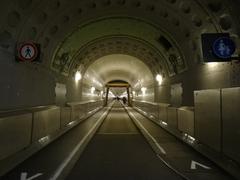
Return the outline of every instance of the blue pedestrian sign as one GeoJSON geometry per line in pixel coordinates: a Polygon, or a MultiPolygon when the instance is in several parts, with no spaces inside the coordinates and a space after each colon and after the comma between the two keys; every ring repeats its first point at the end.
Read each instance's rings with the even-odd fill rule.
{"type": "Polygon", "coordinates": [[[203,61],[207,63],[208,62],[228,62],[232,60],[232,56],[234,53],[236,48],[235,44],[232,39],[231,41],[230,34],[228,33],[205,33],[201,34],[202,45],[203,61]]]}
{"type": "Polygon", "coordinates": [[[227,37],[222,37],[218,38],[218,39],[214,41],[213,46],[213,51],[216,56],[220,58],[229,58],[234,54],[236,47],[234,41],[227,37]]]}

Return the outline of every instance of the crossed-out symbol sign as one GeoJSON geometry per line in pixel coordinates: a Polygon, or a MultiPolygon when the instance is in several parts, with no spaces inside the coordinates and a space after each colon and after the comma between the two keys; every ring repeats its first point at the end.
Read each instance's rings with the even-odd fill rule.
{"type": "Polygon", "coordinates": [[[20,60],[25,61],[32,61],[36,59],[38,55],[38,49],[34,43],[28,42],[26,43],[24,43],[20,46],[19,51],[19,56],[20,60]]]}

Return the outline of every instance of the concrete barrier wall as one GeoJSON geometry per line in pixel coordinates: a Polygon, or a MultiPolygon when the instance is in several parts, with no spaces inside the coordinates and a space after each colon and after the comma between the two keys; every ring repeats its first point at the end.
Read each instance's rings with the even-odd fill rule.
{"type": "Polygon", "coordinates": [[[169,126],[175,129],[178,129],[178,119],[177,112],[178,108],[174,107],[168,107],[167,110],[167,121],[169,126]]]}
{"type": "Polygon", "coordinates": [[[42,138],[51,135],[55,135],[59,134],[66,129],[68,124],[72,121],[73,117],[77,120],[81,120],[78,118],[85,118],[91,114],[87,113],[90,111],[94,112],[97,108],[102,107],[104,101],[90,101],[92,102],[71,103],[69,104],[73,104],[69,107],[62,107],[62,108],[55,106],[41,106],[14,111],[5,111],[0,113],[0,142],[1,146],[0,151],[0,160],[8,157],[28,147],[32,144],[36,144],[42,138]]]}
{"type": "Polygon", "coordinates": [[[89,115],[89,112],[93,111],[98,108],[103,106],[103,102],[102,100],[100,101],[93,101],[79,102],[67,103],[67,104],[71,109],[71,121],[77,121],[83,119],[89,115]]]}
{"type": "Polygon", "coordinates": [[[61,112],[60,116],[61,122],[61,129],[65,128],[71,121],[71,108],[69,107],[61,107],[61,112]]]}
{"type": "Polygon", "coordinates": [[[31,138],[32,118],[32,114],[30,113],[26,113],[28,114],[14,115],[15,116],[0,117],[0,146],[1,144],[0,151],[0,160],[23,149],[28,146],[31,142],[31,138]]]}
{"type": "Polygon", "coordinates": [[[180,107],[179,109],[178,107],[177,113],[178,125],[178,129],[182,132],[187,134],[193,137],[194,137],[194,111],[193,107],[180,107]]]}
{"type": "Polygon", "coordinates": [[[150,119],[154,119],[157,122],[162,121],[167,122],[167,118],[168,108],[170,105],[171,104],[161,103],[157,103],[141,101],[133,101],[133,106],[134,106],[147,113],[148,116],[153,117],[150,119]]]}
{"type": "MultiPolygon", "coordinates": [[[[167,122],[169,127],[192,136],[202,144],[218,152],[220,152],[237,162],[240,163],[240,145],[237,143],[236,138],[240,137],[240,115],[239,111],[240,99],[240,87],[235,87],[233,88],[215,89],[211,89],[196,91],[194,93],[194,98],[195,104],[194,108],[192,107],[182,107],[178,108],[174,107],[170,107],[166,104],[157,103],[158,105],[154,107],[158,107],[159,119],[160,120],[167,122]]],[[[157,112],[150,103],[146,102],[133,101],[133,105],[146,112],[147,117],[154,112],[157,113],[157,112]]]]}
{"type": "Polygon", "coordinates": [[[60,130],[60,108],[58,107],[54,107],[46,110],[38,111],[37,111],[33,113],[33,129],[32,140],[33,142],[38,140],[41,138],[60,130]]]}
{"type": "Polygon", "coordinates": [[[240,144],[238,143],[238,139],[240,136],[240,113],[239,109],[240,103],[240,88],[238,87],[236,88],[230,88],[222,89],[222,139],[222,143],[223,153],[233,159],[240,163],[240,144]]]}
{"type": "Polygon", "coordinates": [[[133,105],[138,108],[142,110],[143,112],[144,110],[144,103],[140,101],[133,101],[133,105]]]}
{"type": "Polygon", "coordinates": [[[88,108],[87,111],[89,112],[94,110],[99,107],[103,106],[103,101],[98,101],[94,102],[89,102],[87,108],[88,108]]]}
{"type": "Polygon", "coordinates": [[[150,118],[152,114],[156,117],[154,120],[159,123],[161,121],[162,121],[166,122],[169,126],[189,135],[194,136],[194,108],[192,107],[184,107],[178,108],[174,107],[170,107],[170,104],[164,103],[152,103],[140,101],[134,101],[133,105],[138,108],[147,113],[147,114],[150,118]]]}
{"type": "Polygon", "coordinates": [[[80,120],[78,119],[83,119],[87,114],[87,108],[88,110],[87,106],[89,105],[79,104],[74,105],[70,106],[72,107],[72,112],[71,121],[80,120]]]}
{"type": "Polygon", "coordinates": [[[221,90],[219,89],[208,89],[210,90],[206,90],[196,91],[194,92],[195,110],[195,135],[196,137],[200,142],[217,151],[221,151],[221,135],[222,137],[221,126],[222,122],[221,121],[221,90]]]}
{"type": "Polygon", "coordinates": [[[168,108],[170,105],[171,104],[159,103],[159,120],[162,121],[166,122],[167,124],[167,114],[168,108]]]}
{"type": "Polygon", "coordinates": [[[159,119],[159,105],[156,103],[141,101],[133,101],[133,106],[134,106],[147,113],[151,118],[152,119],[156,121],[160,120],[159,119]]]}

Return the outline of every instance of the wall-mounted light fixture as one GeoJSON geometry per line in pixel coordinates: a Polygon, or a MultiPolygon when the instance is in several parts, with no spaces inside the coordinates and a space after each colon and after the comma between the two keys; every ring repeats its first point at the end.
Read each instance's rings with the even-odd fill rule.
{"type": "Polygon", "coordinates": [[[75,80],[76,84],[79,80],[81,80],[82,77],[80,72],[78,70],[75,74],[75,80]]]}
{"type": "Polygon", "coordinates": [[[91,94],[94,94],[95,90],[95,87],[91,87],[91,94]]]}
{"type": "Polygon", "coordinates": [[[156,80],[157,80],[159,85],[161,85],[163,80],[163,79],[162,75],[158,74],[156,76],[156,80]]]}
{"type": "Polygon", "coordinates": [[[221,63],[213,62],[209,62],[211,63],[206,63],[206,64],[209,68],[213,69],[217,67],[219,67],[217,66],[221,63]]]}
{"type": "Polygon", "coordinates": [[[141,89],[142,93],[142,95],[145,95],[146,93],[147,88],[146,87],[142,87],[141,89]]]}

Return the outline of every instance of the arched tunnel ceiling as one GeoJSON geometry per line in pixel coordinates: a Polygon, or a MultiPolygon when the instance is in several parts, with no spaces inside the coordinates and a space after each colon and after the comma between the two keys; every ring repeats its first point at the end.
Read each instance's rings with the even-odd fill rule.
{"type": "Polygon", "coordinates": [[[109,55],[102,57],[98,59],[93,63],[89,66],[84,76],[86,83],[92,81],[87,77],[94,77],[90,75],[92,74],[96,74],[97,76],[97,80],[103,84],[101,85],[106,85],[108,82],[116,80],[120,80],[128,82],[133,88],[139,88],[143,86],[148,86],[154,84],[153,79],[154,81],[153,75],[149,68],[140,60],[134,57],[128,55],[118,54],[112,54],[114,55],[109,55]]]}
{"type": "Polygon", "coordinates": [[[136,39],[133,37],[118,36],[116,37],[109,36],[107,37],[101,38],[89,44],[83,48],[72,57],[74,58],[69,58],[68,54],[65,53],[66,51],[55,59],[53,66],[56,70],[61,69],[61,62],[68,62],[64,67],[61,72],[68,74],[69,72],[73,72],[79,70],[83,73],[88,66],[97,59],[103,56],[113,54],[125,54],[133,56],[138,58],[144,62],[151,70],[154,73],[161,73],[164,75],[171,70],[169,64],[163,63],[165,62],[160,60],[165,58],[157,49],[143,41],[136,39]],[[66,54],[66,59],[64,58],[63,54],[66,54]],[[168,71],[165,71],[167,67],[168,71]]]}
{"type": "MultiPolygon", "coordinates": [[[[117,44],[116,40],[109,37],[119,38],[124,36],[128,41],[130,38],[133,45],[137,42],[141,43],[149,53],[155,55],[141,59],[151,68],[155,67],[154,72],[162,71],[171,76],[180,73],[188,68],[191,68],[192,64],[201,62],[200,34],[204,32],[228,32],[238,41],[238,36],[239,22],[232,19],[237,20],[236,12],[238,12],[236,2],[232,0],[129,0],[80,0],[11,0],[13,1],[1,0],[0,5],[1,14],[0,19],[1,28],[0,31],[0,47],[7,51],[14,52],[15,42],[19,41],[32,40],[42,44],[42,57],[44,60],[42,66],[51,68],[53,64],[53,69],[66,75],[75,70],[77,65],[85,64],[82,68],[86,69],[89,63],[93,62],[94,58],[98,58],[107,54],[122,53],[138,56],[142,53],[137,53],[127,45],[123,45],[120,49],[118,45],[105,44],[107,52],[95,51],[96,55],[91,54],[91,49],[86,50],[89,45],[97,41],[97,38],[103,38],[107,36],[112,43],[117,44]],[[86,60],[79,62],[83,54],[79,53],[88,51],[90,52],[90,58],[82,57],[86,60]],[[59,67],[56,67],[57,59],[62,57],[63,61],[59,67]],[[115,18],[122,18],[125,22],[121,25],[115,18]],[[64,49],[70,45],[80,45],[70,49],[64,49]],[[175,57],[175,62],[170,62],[168,57],[175,57]],[[68,55],[62,56],[63,53],[69,53],[68,55]],[[107,25],[104,20],[109,21],[107,25]]],[[[99,44],[95,44],[97,48],[99,44]]]]}
{"type": "Polygon", "coordinates": [[[163,36],[159,28],[155,27],[152,25],[137,19],[129,18],[115,17],[105,19],[90,23],[80,28],[69,36],[62,44],[57,51],[53,61],[53,68],[66,74],[68,74],[74,67],[76,70],[80,63],[83,68],[95,60],[96,56],[100,57],[106,54],[117,53],[124,53],[138,57],[139,57],[154,71],[166,74],[161,71],[169,72],[168,74],[173,73],[172,63],[168,60],[169,54],[174,53],[177,58],[179,63],[178,68],[178,72],[186,71],[186,63],[180,51],[175,42],[171,42],[166,39],[164,40],[168,43],[164,49],[158,39],[163,36]]]}

